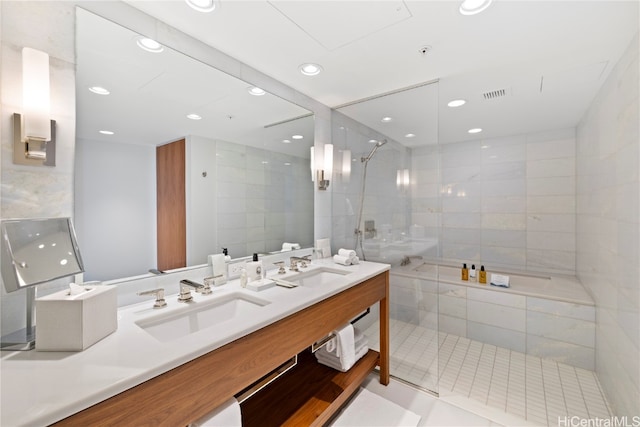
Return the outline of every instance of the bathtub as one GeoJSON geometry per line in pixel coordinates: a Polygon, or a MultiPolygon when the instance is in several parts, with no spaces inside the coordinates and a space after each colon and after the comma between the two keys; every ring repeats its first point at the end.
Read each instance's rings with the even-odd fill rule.
{"type": "MultiPolygon", "coordinates": [[[[443,332],[591,370],[595,369],[595,303],[576,277],[530,273],[493,272],[510,275],[510,288],[505,288],[461,280],[460,267],[424,262],[414,261],[410,265],[391,268],[390,278],[391,318],[432,327],[443,332]]],[[[493,271],[487,270],[487,281],[493,271]]]]}

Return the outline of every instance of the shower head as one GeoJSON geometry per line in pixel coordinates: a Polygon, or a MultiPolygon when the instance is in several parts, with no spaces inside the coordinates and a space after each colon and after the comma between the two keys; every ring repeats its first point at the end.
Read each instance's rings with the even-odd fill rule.
{"type": "Polygon", "coordinates": [[[382,140],[377,142],[369,154],[365,157],[361,157],[361,162],[365,163],[369,161],[373,156],[378,149],[378,148],[382,146],[388,142],[386,138],[382,140]]]}

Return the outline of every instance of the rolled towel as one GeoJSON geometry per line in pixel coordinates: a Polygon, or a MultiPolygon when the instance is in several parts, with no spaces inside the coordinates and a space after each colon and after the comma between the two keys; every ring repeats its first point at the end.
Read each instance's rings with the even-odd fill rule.
{"type": "Polygon", "coordinates": [[[364,345],[355,353],[353,362],[349,365],[345,365],[342,361],[334,356],[327,356],[328,353],[321,353],[321,351],[316,352],[316,358],[318,362],[324,365],[340,371],[345,372],[351,368],[356,362],[366,355],[369,349],[367,345],[364,345]]]}
{"type": "Polygon", "coordinates": [[[282,246],[282,252],[300,249],[301,247],[299,243],[294,243],[284,242],[282,246]]]}
{"type": "Polygon", "coordinates": [[[355,257],[349,259],[352,265],[356,265],[359,264],[359,257],[355,256],[355,257]]]}
{"type": "Polygon", "coordinates": [[[339,255],[335,255],[334,254],[333,259],[335,263],[347,266],[351,265],[351,262],[349,258],[344,256],[339,255]]]}
{"type": "Polygon", "coordinates": [[[338,250],[338,255],[350,258],[356,257],[357,255],[355,251],[356,250],[350,250],[342,248],[338,250]]]}

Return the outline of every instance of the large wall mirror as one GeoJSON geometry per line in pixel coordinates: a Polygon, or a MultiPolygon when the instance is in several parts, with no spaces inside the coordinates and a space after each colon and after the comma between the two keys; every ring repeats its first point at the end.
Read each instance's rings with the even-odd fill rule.
{"type": "Polygon", "coordinates": [[[145,41],[139,34],[78,7],[76,30],[77,71],[76,76],[77,123],[76,128],[75,223],[86,269],[85,280],[106,280],[143,274],[157,266],[157,239],[156,148],[184,139],[184,171],[185,201],[174,201],[183,204],[186,215],[186,265],[205,264],[208,254],[218,253],[226,246],[233,258],[280,250],[284,241],[310,247],[313,240],[313,191],[309,166],[309,147],[313,145],[314,119],[309,111],[268,93],[262,93],[246,83],[165,46],[144,45],[145,41]]]}

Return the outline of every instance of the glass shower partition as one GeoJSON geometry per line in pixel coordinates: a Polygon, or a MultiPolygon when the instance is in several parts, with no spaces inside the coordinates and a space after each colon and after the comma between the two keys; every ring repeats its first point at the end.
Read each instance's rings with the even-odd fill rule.
{"type": "MultiPolygon", "coordinates": [[[[334,146],[334,173],[332,184],[332,245],[334,249],[343,248],[355,249],[361,260],[390,263],[390,336],[391,376],[433,393],[438,393],[438,286],[436,276],[421,270],[426,259],[438,256],[438,206],[437,179],[437,155],[433,155],[436,146],[415,149],[402,144],[390,134],[381,132],[351,118],[358,117],[358,106],[351,106],[342,111],[334,111],[332,119],[332,142],[334,146]]],[[[370,347],[378,351],[378,306],[373,306],[370,314],[355,323],[368,337],[370,347]]],[[[393,104],[393,93],[374,101],[393,104]]]]}

